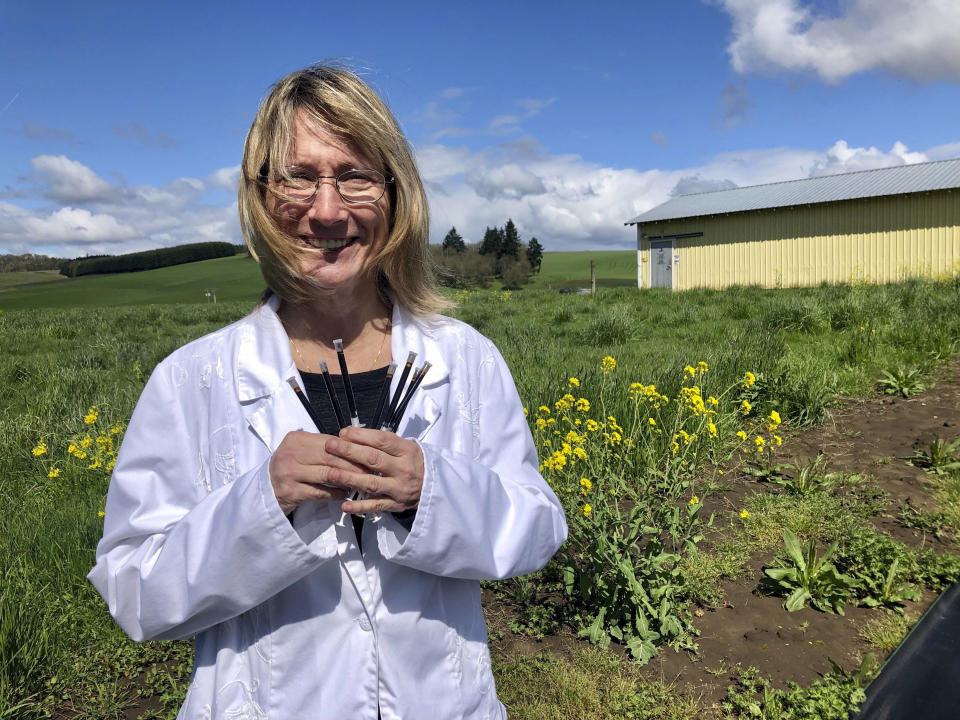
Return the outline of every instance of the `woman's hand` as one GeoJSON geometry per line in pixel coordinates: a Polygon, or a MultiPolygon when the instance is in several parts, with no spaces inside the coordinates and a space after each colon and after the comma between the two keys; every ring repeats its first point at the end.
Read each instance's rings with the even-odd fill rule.
{"type": "Polygon", "coordinates": [[[365,469],[329,452],[328,443],[341,442],[332,436],[295,430],[286,435],[269,461],[268,470],[274,492],[282,511],[288,515],[303,501],[340,502],[347,496],[347,490],[328,484],[329,475],[334,468],[362,473],[365,469]]]}
{"type": "Polygon", "coordinates": [[[415,508],[419,504],[424,476],[424,458],[418,443],[386,431],[349,427],[340,431],[339,438],[328,438],[325,450],[358,470],[340,465],[328,468],[325,482],[351,491],[356,490],[371,496],[366,499],[343,502],[342,509],[345,513],[400,512],[415,508]]]}

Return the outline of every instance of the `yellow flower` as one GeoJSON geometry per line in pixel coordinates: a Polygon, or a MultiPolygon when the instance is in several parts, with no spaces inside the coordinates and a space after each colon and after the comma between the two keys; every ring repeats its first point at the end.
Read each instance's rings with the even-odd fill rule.
{"type": "Polygon", "coordinates": [[[770,412],[769,418],[773,424],[777,425],[781,425],[781,418],[779,414],[776,410],[770,412]]]}
{"type": "Polygon", "coordinates": [[[719,406],[719,401],[713,396],[709,396],[707,399],[707,403],[715,407],[719,406]]]}
{"type": "Polygon", "coordinates": [[[546,420],[546,425],[549,426],[555,425],[556,422],[554,418],[551,417],[546,420]]]}
{"type": "Polygon", "coordinates": [[[590,405],[589,401],[585,398],[581,398],[576,401],[576,410],[582,412],[588,412],[590,409],[590,405]]]}
{"type": "Polygon", "coordinates": [[[599,423],[592,419],[588,419],[586,422],[586,427],[588,431],[594,432],[599,429],[599,423]]]}
{"type": "Polygon", "coordinates": [[[601,368],[604,373],[609,373],[613,371],[616,367],[616,361],[612,356],[607,356],[602,359],[601,364],[601,368]]]}
{"type": "Polygon", "coordinates": [[[566,394],[561,398],[555,402],[555,408],[560,411],[567,409],[573,406],[576,401],[574,397],[570,394],[566,394]]]}
{"type": "Polygon", "coordinates": [[[546,421],[542,418],[537,417],[535,422],[537,429],[541,430],[545,429],[546,425],[547,425],[546,421]]]}
{"type": "Polygon", "coordinates": [[[674,455],[678,453],[679,449],[679,447],[678,442],[674,441],[670,444],[671,450],[674,455]]]}
{"type": "Polygon", "coordinates": [[[45,443],[41,441],[37,446],[32,449],[32,454],[35,456],[41,456],[47,452],[47,447],[45,443]]]}
{"type": "Polygon", "coordinates": [[[570,377],[568,381],[570,386],[573,387],[579,387],[580,383],[577,377],[570,377]]]}
{"type": "Polygon", "coordinates": [[[758,435],[754,441],[757,451],[762,453],[765,446],[765,441],[763,437],[758,435]]]}
{"type": "Polygon", "coordinates": [[[48,473],[48,477],[51,478],[56,478],[58,477],[60,473],[60,469],[58,468],[52,468],[48,473]]]}
{"type": "Polygon", "coordinates": [[[84,416],[83,420],[85,424],[90,425],[94,424],[97,420],[98,416],[98,410],[97,406],[91,406],[88,411],[88,413],[84,416]]]}
{"type": "Polygon", "coordinates": [[[99,518],[103,518],[105,516],[105,512],[102,510],[98,512],[98,516],[99,518]]]}
{"type": "Polygon", "coordinates": [[[93,440],[90,435],[86,435],[80,442],[80,447],[84,449],[88,448],[93,444],[93,440]]]}
{"type": "Polygon", "coordinates": [[[749,517],[750,517],[750,512],[744,509],[740,513],[740,518],[745,519],[749,517]]]}
{"type": "Polygon", "coordinates": [[[573,452],[573,456],[581,460],[588,460],[588,455],[585,450],[581,447],[575,447],[573,452]]]}
{"type": "Polygon", "coordinates": [[[740,409],[744,415],[748,415],[752,410],[752,406],[747,400],[743,400],[741,404],[740,409]]]}
{"type": "Polygon", "coordinates": [[[649,420],[648,421],[650,425],[650,426],[655,427],[657,424],[655,419],[651,417],[647,419],[649,420]]]}
{"type": "Polygon", "coordinates": [[[580,481],[580,485],[584,492],[588,491],[592,489],[592,482],[587,478],[582,478],[580,481]]]}
{"type": "Polygon", "coordinates": [[[708,372],[709,368],[706,362],[702,361],[699,361],[696,368],[699,374],[704,374],[708,372]]]}
{"type": "Polygon", "coordinates": [[[742,382],[743,388],[750,388],[755,384],[756,380],[756,376],[751,372],[747,371],[742,382]]]}
{"type": "Polygon", "coordinates": [[[736,436],[741,440],[746,440],[747,436],[746,432],[742,430],[736,433],[736,436]]]}
{"type": "Polygon", "coordinates": [[[708,430],[710,437],[715,438],[717,437],[718,433],[716,425],[711,421],[708,425],[708,430]]]}
{"type": "Polygon", "coordinates": [[[690,376],[688,377],[693,378],[695,375],[695,370],[692,366],[688,365],[684,367],[684,377],[690,376]]]}
{"type": "Polygon", "coordinates": [[[779,435],[773,434],[771,438],[776,446],[778,446],[778,447],[782,445],[782,439],[779,435]]]}
{"type": "Polygon", "coordinates": [[[619,445],[622,441],[622,435],[618,432],[614,432],[610,433],[605,433],[604,435],[606,439],[609,446],[614,446],[619,445]]]}
{"type": "Polygon", "coordinates": [[[541,413],[546,415],[550,415],[552,413],[551,412],[550,408],[544,405],[542,405],[538,407],[538,413],[541,413]]]}
{"type": "Polygon", "coordinates": [[[582,514],[586,517],[591,517],[592,513],[592,507],[588,504],[584,504],[582,511],[582,514]]]}
{"type": "Polygon", "coordinates": [[[690,500],[689,503],[690,505],[694,505],[698,503],[700,501],[698,497],[699,496],[693,495],[690,500]]]}
{"type": "Polygon", "coordinates": [[[529,414],[527,408],[525,407],[524,406],[523,411],[524,417],[527,418],[529,414]]]}

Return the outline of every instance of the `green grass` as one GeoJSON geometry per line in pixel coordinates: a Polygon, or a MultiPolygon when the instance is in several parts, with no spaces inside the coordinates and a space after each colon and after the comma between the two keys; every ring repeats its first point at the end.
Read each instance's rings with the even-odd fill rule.
{"type": "Polygon", "coordinates": [[[532,657],[516,654],[499,657],[494,665],[498,694],[508,709],[511,717],[517,720],[678,720],[691,720],[702,716],[698,701],[684,697],[674,688],[663,683],[648,683],[640,678],[636,666],[614,654],[590,647],[576,649],[571,660],[547,654],[532,657]]]}
{"type": "MultiPolygon", "coordinates": [[[[108,478],[106,471],[64,465],[59,478],[46,477],[52,461],[63,458],[68,439],[85,428],[81,419],[91,405],[99,405],[103,424],[127,419],[151,369],[162,357],[189,340],[231,322],[249,311],[263,286],[255,263],[237,256],[134,274],[63,281],[0,292],[0,331],[5,343],[0,363],[0,432],[5,439],[0,461],[0,699],[0,718],[40,716],[17,705],[66,702],[64,695],[84,700],[88,716],[106,716],[130,697],[122,682],[83,671],[82,659],[106,648],[136,655],[104,610],[103,604],[83,576],[92,565],[108,478]],[[220,303],[205,304],[201,289],[215,285],[220,303]],[[50,452],[35,458],[30,451],[43,439],[50,452]]],[[[752,401],[758,413],[776,408],[788,423],[814,422],[838,396],[871,394],[882,369],[918,366],[926,376],[957,350],[960,333],[960,282],[912,281],[885,286],[850,285],[784,290],[751,288],[677,293],[606,287],[593,296],[558,295],[556,291],[532,288],[512,293],[469,292],[457,313],[493,339],[507,358],[527,408],[553,402],[575,375],[586,389],[601,382],[600,358],[613,355],[618,367],[606,380],[621,389],[638,380],[675,396],[685,364],[709,362],[703,395],[736,382],[749,369],[759,376],[752,401]]],[[[710,578],[736,572],[744,552],[779,546],[783,525],[832,540],[844,533],[844,562],[882,564],[897,556],[913,580],[931,587],[955,577],[957,563],[940,556],[907,557],[899,546],[865,540],[856,534],[859,512],[853,502],[820,492],[787,505],[750,500],[753,528],[741,548],[721,545],[689,566],[691,582],[708,602],[710,578]]],[[[618,717],[597,704],[639,713],[648,697],[662,697],[662,717],[686,717],[683,701],[640,686],[606,654],[562,660],[502,659],[497,679],[515,717],[618,717]],[[539,674],[568,689],[558,703],[549,704],[539,674]]],[[[941,491],[949,517],[956,518],[959,493],[952,477],[944,477],[941,491]]],[[[181,686],[173,678],[171,708],[181,686]]]]}
{"type": "Polygon", "coordinates": [[[0,273],[0,293],[15,287],[41,285],[66,280],[65,276],[61,275],[57,270],[41,270],[39,271],[29,271],[7,272],[0,273]]]}
{"type": "MultiPolygon", "coordinates": [[[[245,255],[213,259],[142,272],[80,277],[49,284],[8,286],[0,284],[0,310],[66,307],[93,307],[179,303],[208,303],[204,291],[215,287],[218,303],[239,300],[253,302],[258,298],[264,286],[257,264],[245,255]]],[[[6,275],[18,274],[0,274],[0,283],[6,275]]]]}
{"type": "Polygon", "coordinates": [[[548,252],[543,254],[540,272],[532,277],[530,288],[571,288],[590,287],[590,260],[594,261],[598,287],[637,287],[637,253],[633,250],[625,251],[569,252],[548,252]]]}

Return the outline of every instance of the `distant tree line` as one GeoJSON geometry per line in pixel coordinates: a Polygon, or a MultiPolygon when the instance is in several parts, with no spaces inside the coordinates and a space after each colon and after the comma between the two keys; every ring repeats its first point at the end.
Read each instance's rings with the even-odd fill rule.
{"type": "Polygon", "coordinates": [[[54,270],[59,269],[60,265],[63,261],[61,258],[52,257],[40,254],[26,253],[17,255],[11,254],[4,254],[0,255],[0,273],[24,271],[54,270]]]}
{"type": "Polygon", "coordinates": [[[234,256],[241,247],[225,242],[203,242],[113,256],[100,256],[79,258],[60,261],[59,269],[61,274],[70,277],[94,274],[120,273],[142,271],[214,258],[234,256]]]}
{"type": "Polygon", "coordinates": [[[479,243],[467,245],[454,227],[448,232],[439,248],[434,247],[434,255],[440,270],[440,279],[443,284],[453,287],[486,287],[494,279],[499,279],[505,288],[516,289],[527,283],[532,275],[539,271],[544,248],[534,236],[527,244],[522,241],[511,218],[503,227],[486,228],[483,238],[479,243]]]}

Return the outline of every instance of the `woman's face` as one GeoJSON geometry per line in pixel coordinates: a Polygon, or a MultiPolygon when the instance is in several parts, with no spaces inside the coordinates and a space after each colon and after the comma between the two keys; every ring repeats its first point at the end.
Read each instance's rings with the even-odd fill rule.
{"type": "MultiPolygon", "coordinates": [[[[362,284],[369,283],[373,287],[376,281],[371,271],[372,259],[385,243],[389,232],[390,201],[388,192],[374,204],[350,204],[340,197],[333,179],[323,179],[312,202],[308,204],[287,202],[270,192],[266,193],[267,207],[281,226],[301,246],[301,272],[313,279],[323,289],[333,291],[362,289],[362,284]]],[[[296,167],[309,177],[336,176],[350,169],[379,169],[349,141],[332,134],[310,122],[299,111],[295,117],[294,143],[285,165],[296,167]]]]}

